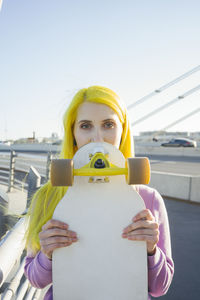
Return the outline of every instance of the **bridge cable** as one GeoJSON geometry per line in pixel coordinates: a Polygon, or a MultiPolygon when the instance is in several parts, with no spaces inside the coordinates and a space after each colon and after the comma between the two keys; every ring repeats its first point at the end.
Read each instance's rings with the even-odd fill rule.
{"type": "Polygon", "coordinates": [[[140,123],[145,120],[158,113],[159,112],[172,105],[176,102],[183,99],[192,94],[198,90],[200,89],[200,85],[199,85],[194,88],[188,91],[182,95],[177,97],[169,102],[160,107],[146,115],[139,119],[134,122],[131,123],[131,126],[133,126],[139,123],[140,123]]]}
{"type": "Polygon", "coordinates": [[[141,98],[135,102],[131,104],[127,107],[128,110],[134,107],[150,98],[165,90],[175,84],[184,79],[188,77],[194,73],[200,70],[200,65],[196,67],[180,76],[166,84],[167,85],[164,85],[158,89],[155,90],[149,94],[141,98]]]}

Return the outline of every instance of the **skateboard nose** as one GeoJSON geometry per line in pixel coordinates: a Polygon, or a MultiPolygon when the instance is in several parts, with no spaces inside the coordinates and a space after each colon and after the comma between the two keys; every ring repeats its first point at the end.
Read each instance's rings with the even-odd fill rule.
{"type": "Polygon", "coordinates": [[[103,160],[101,159],[97,159],[97,160],[94,165],[95,168],[105,168],[105,164],[103,160]]]}

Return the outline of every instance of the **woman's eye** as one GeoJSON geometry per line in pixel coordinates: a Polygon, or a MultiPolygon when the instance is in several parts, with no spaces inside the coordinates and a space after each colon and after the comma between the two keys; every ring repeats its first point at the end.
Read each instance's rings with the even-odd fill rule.
{"type": "Polygon", "coordinates": [[[84,129],[88,129],[91,128],[91,124],[85,123],[84,123],[80,125],[80,128],[84,129]]]}
{"type": "Polygon", "coordinates": [[[104,125],[105,128],[114,128],[114,125],[116,125],[112,122],[106,122],[104,125]]]}

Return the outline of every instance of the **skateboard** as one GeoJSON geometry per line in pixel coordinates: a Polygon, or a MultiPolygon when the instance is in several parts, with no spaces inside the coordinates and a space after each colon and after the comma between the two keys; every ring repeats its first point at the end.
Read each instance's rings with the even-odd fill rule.
{"type": "Polygon", "coordinates": [[[147,257],[146,242],[123,239],[121,235],[123,230],[137,213],[145,208],[143,200],[135,189],[134,184],[148,184],[150,177],[150,166],[147,158],[130,158],[126,160],[120,150],[108,143],[89,143],[78,150],[72,160],[53,160],[51,166],[51,182],[53,186],[69,186],[67,192],[56,207],[53,218],[68,223],[70,229],[77,232],[78,241],[67,247],[56,249],[53,253],[52,265],[53,271],[53,300],[60,300],[67,299],[72,300],[147,300],[148,294],[147,265],[147,257]]]}

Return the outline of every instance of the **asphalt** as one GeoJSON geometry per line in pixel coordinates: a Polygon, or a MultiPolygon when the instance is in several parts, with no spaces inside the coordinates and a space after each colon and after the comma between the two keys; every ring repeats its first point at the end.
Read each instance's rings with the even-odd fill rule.
{"type": "Polygon", "coordinates": [[[155,171],[167,173],[173,173],[192,176],[200,176],[200,158],[199,156],[193,157],[173,156],[161,155],[148,155],[149,160],[150,158],[151,170],[155,171]]]}
{"type": "Polygon", "coordinates": [[[200,236],[200,205],[181,201],[177,201],[170,199],[164,199],[168,214],[170,226],[172,246],[172,253],[175,265],[175,271],[173,280],[168,293],[164,296],[157,298],[153,298],[151,299],[172,300],[199,300],[200,298],[200,236]]]}

